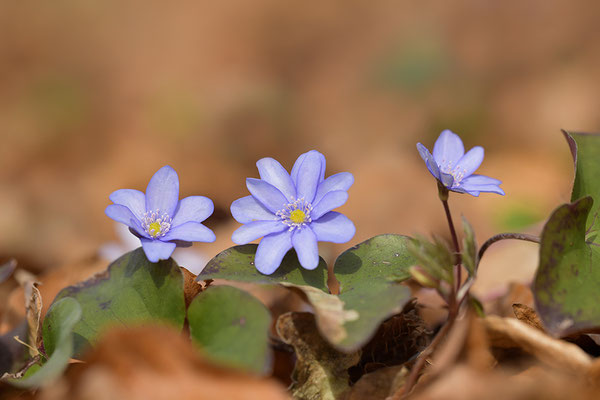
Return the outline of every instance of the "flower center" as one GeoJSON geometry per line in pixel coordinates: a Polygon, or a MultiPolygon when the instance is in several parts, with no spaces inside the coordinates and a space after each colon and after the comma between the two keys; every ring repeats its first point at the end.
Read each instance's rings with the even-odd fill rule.
{"type": "Polygon", "coordinates": [[[301,209],[297,209],[293,211],[292,211],[289,216],[290,220],[296,223],[300,224],[304,222],[306,218],[306,214],[301,209]]]}
{"type": "Polygon", "coordinates": [[[275,214],[280,218],[281,222],[288,226],[290,231],[301,228],[312,221],[310,214],[313,206],[302,198],[294,201],[288,204],[281,210],[275,214]]]}
{"type": "Polygon", "coordinates": [[[170,229],[172,220],[167,213],[160,214],[159,209],[154,211],[149,211],[145,213],[142,219],[142,228],[153,238],[158,238],[164,236],[170,229]]]}
{"type": "Polygon", "coordinates": [[[439,165],[440,170],[444,173],[449,174],[454,178],[454,181],[453,186],[459,186],[466,173],[466,169],[463,168],[462,170],[457,166],[456,166],[452,169],[449,167],[451,166],[449,162],[445,165],[444,164],[445,160],[444,159],[441,165],[439,165]]]}

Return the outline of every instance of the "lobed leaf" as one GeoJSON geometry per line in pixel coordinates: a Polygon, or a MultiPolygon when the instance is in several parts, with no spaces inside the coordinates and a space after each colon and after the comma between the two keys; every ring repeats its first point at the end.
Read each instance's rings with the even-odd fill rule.
{"type": "Polygon", "coordinates": [[[281,282],[285,282],[297,285],[308,285],[324,291],[327,291],[327,267],[325,262],[321,257],[315,270],[307,270],[301,267],[296,254],[293,250],[289,251],[284,258],[279,268],[271,275],[263,275],[254,267],[254,258],[258,244],[248,244],[232,247],[223,251],[212,259],[198,276],[197,280],[219,279],[264,284],[277,284],[281,282]]]}
{"type": "MultiPolygon", "coordinates": [[[[71,297],[78,301],[82,310],[81,320],[73,327],[75,357],[80,356],[85,349],[95,342],[99,335],[112,326],[118,325],[125,326],[147,322],[163,322],[182,329],[185,318],[185,309],[182,273],[176,263],[171,259],[153,263],[147,260],[143,250],[139,248],[121,257],[112,263],[105,272],[79,284],[65,288],[56,296],[55,303],[64,298],[71,297]]],[[[52,330],[57,328],[46,319],[43,325],[44,346],[48,354],[52,354],[57,347],[57,334],[52,330]]]]}
{"type": "Polygon", "coordinates": [[[576,172],[572,195],[572,203],[560,206],[552,214],[544,227],[541,238],[539,267],[536,272],[533,288],[536,309],[547,331],[556,336],[562,336],[581,331],[596,330],[600,328],[600,310],[597,306],[600,302],[600,242],[597,237],[597,231],[600,227],[597,216],[600,204],[600,182],[598,178],[600,171],[600,135],[564,133],[571,148],[575,161],[576,172]]]}
{"type": "Polygon", "coordinates": [[[192,339],[199,345],[207,357],[226,366],[244,369],[259,374],[264,374],[268,372],[271,356],[268,344],[268,335],[271,322],[270,313],[260,301],[245,291],[229,286],[214,286],[198,294],[191,303],[188,309],[188,320],[192,339]]]}
{"type": "Polygon", "coordinates": [[[410,290],[398,282],[409,277],[408,268],[416,262],[408,253],[406,248],[409,238],[399,235],[387,234],[374,237],[347,250],[338,257],[334,267],[336,276],[340,283],[340,296],[331,295],[307,286],[282,283],[282,285],[302,291],[315,310],[317,325],[325,339],[338,350],[349,353],[357,350],[371,338],[381,323],[390,316],[400,312],[411,296],[410,290]]]}

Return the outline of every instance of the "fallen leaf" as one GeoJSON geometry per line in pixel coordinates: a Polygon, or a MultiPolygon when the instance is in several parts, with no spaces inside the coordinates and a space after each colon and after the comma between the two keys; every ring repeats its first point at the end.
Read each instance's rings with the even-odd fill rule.
{"type": "Polygon", "coordinates": [[[502,347],[518,347],[533,355],[539,360],[547,365],[576,374],[586,374],[592,363],[592,358],[577,346],[562,340],[555,339],[541,331],[518,320],[511,318],[503,318],[495,316],[488,316],[483,321],[490,338],[492,345],[502,347]]]}
{"type": "Polygon", "coordinates": [[[303,313],[291,312],[280,316],[276,325],[278,334],[284,342],[294,347],[297,357],[297,361],[293,376],[293,383],[291,389],[294,399],[314,399],[333,400],[338,399],[349,391],[349,381],[348,368],[358,363],[360,359],[360,351],[347,354],[339,352],[321,337],[317,328],[314,315],[310,313],[303,313]]]}
{"type": "Polygon", "coordinates": [[[185,268],[183,267],[179,267],[183,275],[184,283],[184,289],[185,305],[187,309],[191,302],[197,294],[201,292],[203,289],[201,282],[196,281],[197,276],[185,268]]]}
{"type": "Polygon", "coordinates": [[[515,315],[518,320],[543,332],[544,330],[542,323],[536,312],[533,308],[526,305],[517,303],[512,305],[513,309],[515,315]]]}
{"type": "Polygon", "coordinates": [[[383,400],[395,393],[404,383],[409,371],[404,365],[382,368],[370,373],[363,375],[357,383],[352,388],[349,394],[344,400],[361,400],[365,399],[374,400],[383,400]]]}
{"type": "Polygon", "coordinates": [[[100,338],[95,347],[87,356],[84,364],[73,365],[63,379],[56,384],[43,390],[38,398],[42,400],[167,400],[212,400],[216,399],[231,400],[285,400],[290,398],[283,387],[275,381],[219,367],[201,358],[199,353],[192,344],[174,329],[162,325],[128,328],[121,327],[110,330],[100,338]]]}

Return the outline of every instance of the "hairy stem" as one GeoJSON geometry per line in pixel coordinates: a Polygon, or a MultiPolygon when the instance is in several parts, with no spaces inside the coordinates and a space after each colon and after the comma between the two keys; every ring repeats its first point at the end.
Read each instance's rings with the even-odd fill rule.
{"type": "Polygon", "coordinates": [[[439,197],[443,205],[447,220],[452,240],[454,254],[456,259],[455,264],[455,272],[454,276],[456,281],[454,287],[454,292],[458,292],[459,288],[460,288],[462,279],[461,274],[462,273],[461,264],[460,248],[456,232],[449,207],[448,201],[449,195],[449,190],[438,181],[438,191],[439,197]]]}
{"type": "Polygon", "coordinates": [[[512,239],[527,241],[535,243],[540,243],[540,239],[538,236],[526,234],[518,233],[503,233],[492,236],[480,247],[478,254],[478,259],[477,264],[478,264],[486,250],[493,244],[501,240],[512,239]]]}

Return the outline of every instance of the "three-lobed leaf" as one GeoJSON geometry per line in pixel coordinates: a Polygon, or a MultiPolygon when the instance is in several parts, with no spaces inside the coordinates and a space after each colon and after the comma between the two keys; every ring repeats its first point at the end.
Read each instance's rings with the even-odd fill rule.
{"type": "Polygon", "coordinates": [[[229,286],[214,286],[198,294],[191,303],[188,309],[188,318],[191,337],[198,344],[205,355],[212,360],[227,366],[244,369],[259,374],[268,372],[271,356],[268,341],[268,334],[271,322],[270,312],[260,301],[245,291],[229,286]]]}
{"type": "MultiPolygon", "coordinates": [[[[182,273],[176,263],[171,259],[153,263],[148,261],[142,249],[140,248],[121,257],[111,264],[105,272],[79,284],[65,288],[57,295],[54,304],[65,297],[71,297],[77,300],[82,310],[81,320],[75,324],[73,331],[74,339],[74,356],[78,357],[107,329],[113,326],[138,324],[146,322],[160,322],[167,323],[177,328],[182,328],[185,318],[185,308],[182,273]]],[[[50,325],[50,320],[46,317],[43,328],[45,349],[48,354],[52,354],[57,346],[56,334],[53,333],[54,325],[50,325]]]]}
{"type": "Polygon", "coordinates": [[[219,279],[264,284],[276,284],[283,282],[299,285],[308,285],[323,290],[327,290],[327,267],[324,260],[320,258],[318,267],[313,270],[307,270],[301,267],[295,251],[289,251],[283,259],[279,268],[272,275],[265,275],[259,272],[254,265],[254,257],[258,246],[254,244],[246,244],[232,247],[221,252],[210,261],[198,276],[198,280],[219,279]]]}
{"type": "Polygon", "coordinates": [[[555,336],[563,336],[574,332],[600,329],[600,290],[600,240],[596,237],[600,224],[597,216],[600,204],[600,135],[565,133],[575,159],[576,172],[572,195],[572,203],[560,206],[552,214],[544,227],[541,238],[539,266],[534,280],[533,291],[537,311],[546,329],[555,336]]]}
{"type": "Polygon", "coordinates": [[[343,311],[345,315],[342,326],[347,335],[328,338],[335,347],[346,352],[354,351],[366,343],[373,335],[381,323],[389,317],[400,312],[404,306],[411,298],[411,290],[399,282],[410,277],[408,270],[417,261],[408,253],[407,244],[411,239],[405,236],[390,234],[376,236],[347,250],[337,258],[334,268],[336,276],[340,283],[340,292],[339,299],[343,304],[343,311]]]}

